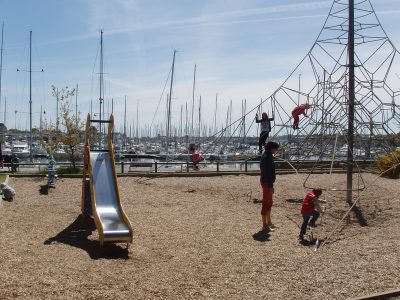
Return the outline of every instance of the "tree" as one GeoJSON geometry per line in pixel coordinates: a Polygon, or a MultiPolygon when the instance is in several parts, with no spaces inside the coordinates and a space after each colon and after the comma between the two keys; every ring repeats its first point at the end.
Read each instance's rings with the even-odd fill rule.
{"type": "Polygon", "coordinates": [[[54,125],[50,123],[48,124],[45,120],[42,124],[42,129],[40,132],[40,141],[41,145],[45,148],[50,157],[53,155],[57,148],[57,144],[58,144],[57,140],[57,136],[58,134],[56,130],[54,125]]]}
{"type": "Polygon", "coordinates": [[[74,169],[76,166],[76,158],[77,146],[82,143],[84,135],[84,125],[81,119],[79,114],[74,116],[70,107],[71,105],[71,98],[75,93],[75,89],[69,90],[68,86],[60,90],[53,85],[52,88],[52,95],[56,97],[57,101],[60,105],[60,120],[58,117],[58,110],[57,113],[57,117],[56,134],[57,142],[62,143],[68,146],[70,151],[69,150],[70,161],[72,162],[74,169]]]}

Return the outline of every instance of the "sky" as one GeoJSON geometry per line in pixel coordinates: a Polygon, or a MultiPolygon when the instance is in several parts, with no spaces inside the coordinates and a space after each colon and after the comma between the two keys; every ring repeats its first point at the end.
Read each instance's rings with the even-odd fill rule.
{"type": "MultiPolygon", "coordinates": [[[[56,100],[52,95],[51,86],[77,88],[77,108],[84,120],[90,111],[99,113],[100,30],[104,31],[103,44],[105,112],[110,113],[112,102],[117,131],[122,129],[124,118],[124,102],[127,98],[127,124],[137,124],[141,127],[165,123],[166,101],[170,86],[169,78],[174,50],[176,54],[171,110],[172,124],[179,126],[181,108],[185,119],[186,105],[190,122],[192,106],[194,70],[196,64],[195,99],[195,112],[201,96],[202,122],[212,124],[214,117],[216,96],[218,100],[217,116],[219,124],[224,122],[230,101],[233,105],[233,118],[241,116],[242,102],[246,98],[247,110],[256,107],[262,98],[268,97],[285,79],[310,49],[319,33],[332,4],[332,0],[205,0],[199,1],[167,0],[0,0],[0,22],[4,23],[0,119],[8,128],[29,129],[29,71],[29,34],[32,30],[32,94],[33,127],[39,127],[40,116],[49,123],[55,123],[56,113],[56,100]]],[[[398,22],[400,14],[400,2],[396,0],[376,0],[371,1],[384,28],[394,45],[400,45],[400,32],[398,22]]]]}

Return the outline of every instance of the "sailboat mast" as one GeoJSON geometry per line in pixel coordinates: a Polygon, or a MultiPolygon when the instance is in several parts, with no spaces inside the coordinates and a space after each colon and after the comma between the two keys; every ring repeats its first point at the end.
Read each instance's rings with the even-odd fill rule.
{"type": "Polygon", "coordinates": [[[185,104],[185,136],[188,135],[188,112],[187,101],[185,104]]]}
{"type": "Polygon", "coordinates": [[[167,126],[166,135],[167,144],[166,146],[167,152],[168,154],[168,149],[170,136],[171,118],[171,106],[172,94],[173,90],[172,89],[173,85],[174,71],[175,57],[177,50],[174,50],[173,57],[172,68],[171,75],[170,88],[168,100],[167,115],[167,126]]]}
{"type": "Polygon", "coordinates": [[[32,31],[30,31],[30,57],[29,76],[29,81],[30,85],[29,90],[29,97],[30,117],[30,129],[29,144],[29,148],[30,162],[32,162],[33,161],[32,156],[32,31]]]}
{"type": "Polygon", "coordinates": [[[39,131],[39,135],[42,136],[42,115],[43,111],[42,106],[41,104],[40,113],[40,120],[39,131]]]}
{"type": "Polygon", "coordinates": [[[199,141],[199,145],[202,143],[200,142],[201,136],[201,96],[200,94],[199,101],[198,116],[198,124],[199,128],[198,133],[199,141]]]}
{"type": "Polygon", "coordinates": [[[218,100],[218,93],[216,93],[215,104],[214,119],[214,133],[218,132],[217,131],[217,126],[216,124],[217,120],[217,116],[218,100]]]}
{"type": "Polygon", "coordinates": [[[195,91],[196,73],[196,65],[195,63],[194,70],[193,83],[192,100],[192,106],[191,123],[191,134],[194,135],[194,109],[195,95],[195,91]]]}
{"type": "MultiPolygon", "coordinates": [[[[246,99],[245,99],[243,100],[242,101],[242,122],[243,138],[243,142],[246,143],[245,138],[246,140],[246,99]]],[[[241,141],[240,142],[241,144],[241,141]]]]}
{"type": "Polygon", "coordinates": [[[76,84],[75,102],[75,112],[76,124],[77,129],[78,127],[78,84],[76,84]]]}
{"type": "Polygon", "coordinates": [[[124,111],[124,145],[126,148],[126,142],[127,138],[126,131],[126,94],[125,96],[124,111]]]}
{"type": "Polygon", "coordinates": [[[179,138],[180,140],[182,136],[182,132],[183,118],[183,105],[181,104],[180,116],[180,120],[179,133],[179,138]]]}
{"type": "Polygon", "coordinates": [[[230,100],[230,106],[229,113],[230,111],[229,118],[229,125],[230,123],[229,132],[229,136],[233,135],[232,134],[232,125],[231,127],[232,121],[232,112],[233,108],[232,104],[232,100],[230,100]]]}
{"type": "Polygon", "coordinates": [[[4,99],[4,124],[7,124],[6,115],[7,117],[7,99],[8,98],[4,97],[5,101],[4,99]]]}
{"type": "Polygon", "coordinates": [[[136,130],[137,142],[139,145],[139,131],[138,122],[138,118],[139,112],[138,114],[139,106],[139,98],[137,101],[136,119],[136,130]]]}
{"type": "MultiPolygon", "coordinates": [[[[0,108],[2,103],[1,99],[2,93],[2,73],[3,55],[3,44],[4,26],[4,22],[3,21],[2,25],[1,46],[0,51],[0,108]]],[[[5,124],[5,119],[4,121],[5,124]]],[[[4,117],[5,118],[5,114],[4,117]]]]}
{"type": "MultiPolygon", "coordinates": [[[[102,108],[104,99],[103,96],[103,30],[101,30],[100,33],[101,33],[100,46],[100,73],[99,92],[99,106],[100,104],[99,119],[101,122],[102,118],[102,108]]],[[[101,137],[99,143],[101,149],[102,131],[102,124],[100,121],[99,125],[100,131],[100,135],[101,137]]]]}

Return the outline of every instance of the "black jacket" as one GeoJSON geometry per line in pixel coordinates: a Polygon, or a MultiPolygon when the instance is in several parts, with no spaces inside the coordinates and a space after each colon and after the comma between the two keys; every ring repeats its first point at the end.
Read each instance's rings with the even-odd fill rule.
{"type": "Polygon", "coordinates": [[[260,180],[263,182],[267,183],[270,188],[272,188],[276,178],[275,169],[275,165],[273,159],[272,153],[270,151],[266,151],[262,154],[260,164],[261,173],[261,177],[260,180]]]}

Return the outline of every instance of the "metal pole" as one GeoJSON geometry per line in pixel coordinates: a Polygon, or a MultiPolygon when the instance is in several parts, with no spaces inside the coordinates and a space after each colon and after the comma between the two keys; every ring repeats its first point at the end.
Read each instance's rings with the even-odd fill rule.
{"type": "Polygon", "coordinates": [[[194,110],[195,94],[195,90],[196,72],[196,65],[195,63],[194,69],[193,82],[192,99],[192,105],[191,122],[191,133],[193,137],[194,135],[194,110]]]}
{"type": "Polygon", "coordinates": [[[78,127],[78,103],[77,105],[78,101],[78,84],[76,85],[75,104],[75,113],[76,123],[76,127],[78,127]]]}
{"type": "MultiPolygon", "coordinates": [[[[101,33],[100,48],[100,73],[99,92],[99,102],[100,106],[99,117],[100,122],[102,119],[102,115],[103,95],[103,30],[101,30],[100,33],[101,33]]],[[[99,147],[101,150],[102,138],[102,123],[99,123],[100,134],[99,147]]]]}
{"type": "Polygon", "coordinates": [[[41,138],[42,135],[42,106],[41,104],[40,115],[40,123],[39,132],[41,138]]]}
{"type": "Polygon", "coordinates": [[[349,81],[348,86],[349,90],[348,109],[348,127],[347,138],[348,142],[347,163],[347,190],[346,201],[351,204],[352,200],[353,178],[353,161],[354,127],[354,112],[355,90],[355,82],[354,47],[354,0],[349,0],[349,21],[348,44],[348,57],[349,81]]]}
{"type": "Polygon", "coordinates": [[[7,122],[7,117],[6,119],[7,113],[7,99],[8,98],[4,97],[4,123],[6,126],[7,122]]]}
{"type": "Polygon", "coordinates": [[[126,96],[125,94],[124,110],[124,144],[123,144],[125,147],[126,148],[127,135],[126,134],[126,96]]]}
{"type": "Polygon", "coordinates": [[[30,131],[29,144],[30,160],[31,164],[33,162],[32,155],[32,31],[30,31],[30,62],[29,73],[30,77],[29,80],[30,84],[29,93],[30,115],[30,131]]]}
{"type": "Polygon", "coordinates": [[[59,91],[57,87],[56,94],[56,132],[58,132],[59,128],[59,91]]]}
{"type": "Polygon", "coordinates": [[[173,83],[174,71],[175,57],[177,50],[174,50],[173,57],[172,70],[171,74],[170,89],[168,102],[167,111],[167,130],[166,135],[167,143],[166,147],[167,151],[167,157],[168,155],[168,151],[170,134],[171,120],[171,110],[172,92],[173,83]]]}
{"type": "MultiPolygon", "coordinates": [[[[3,50],[3,42],[4,26],[4,22],[2,25],[2,33],[1,40],[0,57],[0,106],[1,108],[1,104],[2,86],[2,80],[1,82],[2,76],[2,72],[3,50]]],[[[5,121],[5,114],[4,117],[4,124],[6,124],[5,121]]]]}
{"type": "Polygon", "coordinates": [[[139,144],[139,130],[138,123],[139,115],[138,111],[139,107],[139,101],[140,101],[138,98],[137,103],[137,109],[136,113],[137,111],[136,118],[136,135],[137,141],[139,144]]]}
{"type": "Polygon", "coordinates": [[[216,93],[215,104],[214,119],[214,134],[218,133],[217,132],[217,116],[218,100],[218,93],[216,93]]]}

